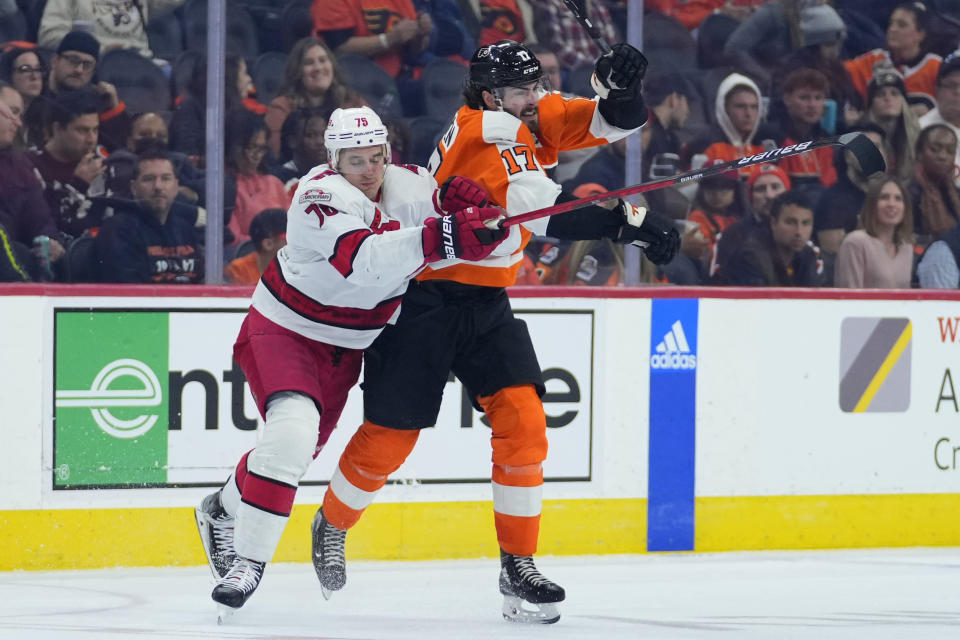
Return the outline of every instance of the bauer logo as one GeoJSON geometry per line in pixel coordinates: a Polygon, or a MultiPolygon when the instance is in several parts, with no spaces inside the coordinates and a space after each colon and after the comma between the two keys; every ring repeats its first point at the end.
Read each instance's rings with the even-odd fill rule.
{"type": "Polygon", "coordinates": [[[850,317],[842,320],[840,342],[839,404],[842,411],[855,413],[868,412],[903,412],[908,410],[910,401],[912,324],[909,318],[884,318],[850,317]]]}
{"type": "Polygon", "coordinates": [[[680,320],[676,320],[664,334],[662,338],[653,348],[654,352],[650,357],[650,365],[652,369],[671,370],[692,370],[696,368],[696,355],[690,345],[683,324],[680,320]]]}

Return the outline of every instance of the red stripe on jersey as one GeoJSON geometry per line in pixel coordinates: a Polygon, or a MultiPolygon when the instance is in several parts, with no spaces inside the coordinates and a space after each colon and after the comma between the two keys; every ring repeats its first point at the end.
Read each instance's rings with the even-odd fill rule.
{"type": "Polygon", "coordinates": [[[384,327],[399,306],[403,295],[382,301],[372,309],[366,309],[325,305],[311,298],[286,282],[276,259],[267,268],[262,276],[261,280],[269,292],[281,303],[299,315],[311,321],[335,327],[357,330],[378,330],[384,327]]]}
{"type": "Polygon", "coordinates": [[[353,272],[353,261],[363,241],[374,233],[369,229],[359,229],[342,235],[338,238],[335,244],[333,254],[329,261],[331,265],[346,278],[353,272]]]}
{"type": "Polygon", "coordinates": [[[241,500],[245,503],[266,512],[285,517],[290,515],[298,487],[248,471],[241,500]]]}

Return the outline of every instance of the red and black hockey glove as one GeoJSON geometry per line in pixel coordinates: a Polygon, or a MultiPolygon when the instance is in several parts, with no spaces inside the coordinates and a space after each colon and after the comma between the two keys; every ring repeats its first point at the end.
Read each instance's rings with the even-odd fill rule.
{"type": "Polygon", "coordinates": [[[427,262],[433,262],[438,260],[460,258],[471,261],[476,261],[487,257],[506,237],[508,230],[500,228],[496,225],[503,213],[498,207],[468,208],[436,218],[430,218],[424,223],[423,238],[424,255],[427,262]]]}
{"type": "Polygon", "coordinates": [[[488,203],[487,192],[480,184],[468,178],[459,176],[451,176],[442,185],[439,193],[441,209],[446,212],[456,212],[471,207],[486,207],[488,203]]]}
{"type": "Polygon", "coordinates": [[[645,255],[655,264],[660,265],[668,263],[674,259],[680,249],[680,236],[672,221],[668,218],[653,213],[642,207],[637,207],[621,200],[619,207],[623,218],[616,242],[624,244],[634,244],[643,248],[645,255]]]}
{"type": "Polygon", "coordinates": [[[596,62],[595,71],[591,80],[591,86],[601,98],[606,99],[631,101],[639,90],[641,81],[645,74],[648,62],[642,53],[634,47],[626,43],[618,43],[613,45],[610,52],[600,57],[596,62]]]}

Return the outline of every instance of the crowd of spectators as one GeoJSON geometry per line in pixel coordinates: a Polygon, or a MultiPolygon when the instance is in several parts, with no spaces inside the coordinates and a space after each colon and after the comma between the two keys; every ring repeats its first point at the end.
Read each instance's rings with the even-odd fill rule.
{"type": "MultiPolygon", "coordinates": [[[[641,132],[643,180],[655,179],[795,143],[855,131],[870,137],[884,154],[888,169],[882,176],[865,176],[852,155],[828,148],[646,194],[648,206],[675,219],[682,235],[682,251],[672,263],[658,267],[641,260],[641,282],[695,285],[894,287],[960,287],[960,55],[960,15],[944,3],[839,0],[645,0],[644,41],[650,64],[643,88],[651,116],[641,132]]],[[[0,280],[185,283],[204,281],[206,116],[206,0],[0,0],[0,189],[0,280]]],[[[334,108],[369,105],[382,114],[390,129],[394,161],[424,164],[460,102],[467,61],[477,46],[510,38],[530,43],[555,91],[590,96],[589,76],[600,50],[560,0],[238,0],[229,2],[224,90],[224,279],[250,285],[284,243],[285,212],[300,176],[325,160],[323,130],[334,108]]],[[[564,243],[539,237],[529,245],[518,283],[616,285],[630,280],[622,247],[610,242],[564,243]]],[[[551,175],[579,197],[625,186],[627,144],[621,142],[597,150],[564,152],[551,175]]],[[[596,27],[609,42],[626,39],[627,0],[581,0],[596,27]]]]}

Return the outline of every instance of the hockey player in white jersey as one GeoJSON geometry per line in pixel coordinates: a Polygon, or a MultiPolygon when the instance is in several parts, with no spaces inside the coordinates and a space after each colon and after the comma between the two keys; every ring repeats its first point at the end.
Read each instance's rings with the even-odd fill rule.
{"type": "Polygon", "coordinates": [[[332,114],[325,136],[329,164],[318,166],[301,179],[288,212],[287,244],[263,273],[234,347],[234,356],[245,374],[266,427],[256,447],[244,455],[224,487],[204,499],[195,514],[207,557],[217,582],[211,596],[221,607],[221,617],[242,606],[259,585],[266,564],[271,560],[292,509],[298,483],[327,440],[360,373],[362,352],[389,322],[395,320],[408,281],[429,263],[458,259],[479,260],[489,256],[507,234],[496,227],[500,209],[471,207],[457,212],[442,212],[436,182],[427,170],[413,165],[391,165],[386,127],[370,108],[338,109],[332,114]]]}

